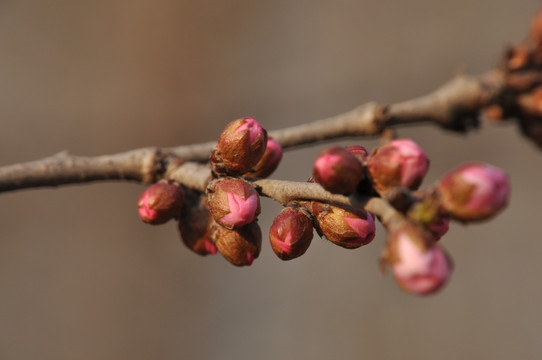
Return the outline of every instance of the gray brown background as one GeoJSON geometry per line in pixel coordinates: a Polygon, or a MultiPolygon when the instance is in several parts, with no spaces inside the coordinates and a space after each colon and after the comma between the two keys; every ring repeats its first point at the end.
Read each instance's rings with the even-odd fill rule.
{"type": "MultiPolygon", "coordinates": [[[[443,242],[456,261],[452,282],[438,295],[421,299],[401,292],[390,277],[383,278],[376,267],[384,232],[368,247],[349,252],[316,238],[304,257],[284,264],[272,254],[265,235],[263,253],[251,268],[235,268],[220,257],[200,258],[182,247],[173,224],[153,228],[139,222],[134,200],[143,187],[135,184],[100,184],[11,193],[0,196],[0,359],[493,359],[542,359],[541,175],[542,153],[522,139],[513,126],[489,126],[463,137],[429,127],[402,129],[398,134],[416,139],[433,160],[426,184],[432,183],[448,169],[473,158],[502,167],[510,174],[513,190],[509,208],[495,220],[481,225],[455,225],[443,242]]],[[[226,122],[250,114],[271,129],[334,115],[367,101],[395,102],[428,92],[462,69],[475,74],[493,66],[505,45],[522,39],[529,20],[540,5],[539,1],[452,0],[374,1],[237,1],[19,1],[1,0],[0,9],[0,164],[36,159],[66,149],[85,156],[109,153],[150,145],[169,146],[216,139],[226,122]]],[[[320,146],[289,153],[274,177],[304,181],[320,146]]],[[[265,233],[280,207],[264,199],[261,223],[265,233]]],[[[374,147],[376,141],[360,139],[341,142],[374,147]]]]}

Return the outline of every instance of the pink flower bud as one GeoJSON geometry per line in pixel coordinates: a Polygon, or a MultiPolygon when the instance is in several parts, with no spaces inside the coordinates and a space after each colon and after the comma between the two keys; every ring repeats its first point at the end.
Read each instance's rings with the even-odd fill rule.
{"type": "Polygon", "coordinates": [[[162,224],[179,215],[182,208],[184,196],[182,188],[179,186],[167,181],[161,181],[148,187],[138,198],[137,204],[140,217],[142,221],[154,225],[162,224]]]}
{"type": "Polygon", "coordinates": [[[313,179],[325,189],[333,193],[342,194],[347,195],[355,191],[363,176],[363,169],[359,160],[350,152],[338,146],[334,146],[323,151],[319,154],[314,164],[313,171],[313,179]]]}
{"type": "Polygon", "coordinates": [[[217,144],[211,155],[211,162],[215,173],[221,175],[241,175],[251,170],[258,162],[265,153],[267,141],[267,133],[257,121],[250,117],[246,117],[234,121],[228,124],[220,136],[217,144]]]}
{"type": "Polygon", "coordinates": [[[254,260],[258,257],[261,249],[262,234],[259,226],[255,221],[241,228],[230,230],[220,226],[216,226],[214,236],[218,250],[226,260],[236,266],[248,266],[252,264],[254,260]]]}
{"type": "Polygon", "coordinates": [[[449,258],[441,248],[434,244],[431,235],[411,225],[407,225],[395,231],[390,232],[386,249],[384,261],[390,264],[394,276],[397,282],[402,289],[408,292],[419,295],[427,295],[435,292],[442,288],[449,278],[452,268],[452,264],[449,258]]]}
{"type": "Polygon", "coordinates": [[[509,198],[510,186],[506,174],[501,170],[497,168],[486,164],[478,163],[468,163],[449,173],[439,182],[438,187],[442,209],[452,217],[462,221],[472,221],[489,219],[506,207],[509,198]]]}
{"type": "Polygon", "coordinates": [[[202,201],[198,201],[197,203],[184,210],[178,223],[178,228],[182,242],[190,249],[196,253],[203,256],[209,255],[213,255],[217,253],[217,249],[212,239],[212,235],[211,226],[213,222],[208,210],[204,205],[202,201]]]}
{"type": "Polygon", "coordinates": [[[209,183],[207,190],[208,194],[208,204],[211,215],[219,224],[227,228],[241,227],[255,220],[256,216],[260,214],[260,202],[258,194],[254,189],[250,183],[240,178],[220,178],[209,183]]]}
{"type": "Polygon", "coordinates": [[[265,178],[272,174],[277,168],[282,157],[283,150],[280,144],[272,138],[268,138],[267,142],[267,146],[264,154],[257,164],[254,167],[251,171],[245,174],[246,176],[253,177],[265,178]]]}
{"type": "Polygon", "coordinates": [[[427,157],[423,150],[413,141],[409,139],[397,139],[381,147],[372,153],[368,161],[368,169],[375,187],[379,193],[384,193],[393,187],[400,186],[409,188],[413,190],[418,188],[427,172],[429,164],[427,157]]]}
{"type": "Polygon", "coordinates": [[[356,145],[354,146],[348,146],[344,148],[351,153],[362,162],[366,160],[369,155],[369,153],[365,147],[356,145]]]}
{"type": "Polygon", "coordinates": [[[283,260],[290,260],[298,257],[304,254],[308,248],[313,238],[313,228],[312,219],[306,214],[304,209],[297,209],[290,207],[286,207],[274,220],[270,229],[270,241],[272,249],[279,258],[283,260]]]}
{"type": "Polygon", "coordinates": [[[348,249],[353,249],[368,244],[374,239],[375,233],[375,225],[373,216],[369,213],[362,209],[350,207],[339,207],[317,202],[312,202],[311,206],[312,212],[316,219],[316,229],[321,237],[322,235],[335,244],[348,249]]]}
{"type": "Polygon", "coordinates": [[[435,240],[438,240],[448,232],[449,228],[450,219],[446,217],[437,217],[436,222],[428,226],[428,228],[433,235],[435,236],[435,240]]]}

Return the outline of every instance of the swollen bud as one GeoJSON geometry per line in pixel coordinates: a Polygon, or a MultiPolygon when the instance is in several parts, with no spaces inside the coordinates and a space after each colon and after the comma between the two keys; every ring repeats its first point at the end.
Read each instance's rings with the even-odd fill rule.
{"type": "Polygon", "coordinates": [[[441,205],[443,212],[458,220],[465,221],[473,221],[489,219],[506,207],[509,197],[510,187],[508,179],[505,173],[501,170],[495,167],[481,163],[468,163],[449,173],[439,182],[438,187],[441,205]]]}
{"type": "Polygon", "coordinates": [[[419,295],[426,295],[434,293],[443,287],[449,278],[453,266],[447,254],[439,247],[434,242],[431,235],[412,225],[409,224],[389,233],[385,251],[382,261],[390,265],[393,274],[397,282],[402,289],[408,292],[419,295]]]}
{"type": "Polygon", "coordinates": [[[236,266],[247,266],[252,264],[254,260],[258,257],[261,249],[262,234],[259,226],[255,221],[241,228],[230,230],[220,226],[214,226],[214,236],[218,250],[226,260],[236,266]]]}
{"type": "Polygon", "coordinates": [[[184,194],[182,188],[172,182],[166,181],[160,181],[148,187],[138,198],[137,204],[140,217],[143,222],[154,225],[163,224],[179,214],[182,208],[184,198],[184,194]]]}
{"type": "Polygon", "coordinates": [[[283,260],[290,260],[298,257],[304,254],[308,248],[313,238],[313,226],[311,218],[306,214],[304,209],[296,209],[292,207],[286,207],[274,220],[270,229],[270,241],[272,249],[279,258],[283,260]]]}
{"type": "Polygon", "coordinates": [[[361,163],[352,153],[345,149],[338,146],[334,146],[321,152],[318,156],[314,164],[313,171],[313,179],[324,188],[330,192],[338,194],[349,194],[355,191],[363,176],[363,169],[361,163]]]}
{"type": "Polygon", "coordinates": [[[216,222],[229,229],[236,227],[241,227],[255,220],[260,211],[260,202],[258,194],[250,183],[240,178],[230,178],[226,177],[217,179],[210,182],[207,188],[209,211],[216,222]]]}
{"type": "Polygon", "coordinates": [[[374,185],[376,189],[379,193],[385,193],[390,189],[397,186],[405,187],[414,190],[418,188],[427,172],[429,164],[429,161],[424,151],[413,141],[409,139],[398,139],[390,142],[374,151],[371,155],[368,161],[368,169],[374,185]]]}
{"type": "Polygon", "coordinates": [[[280,144],[272,138],[268,138],[267,142],[267,146],[264,154],[259,161],[253,168],[251,171],[245,174],[246,176],[253,177],[265,178],[272,174],[277,168],[282,157],[282,148],[280,144]]]}
{"type": "Polygon", "coordinates": [[[200,199],[195,205],[185,208],[178,223],[178,228],[182,242],[190,249],[196,253],[203,256],[209,255],[213,255],[217,253],[217,249],[212,239],[212,230],[211,232],[212,219],[207,208],[206,208],[200,199]]]}
{"type": "Polygon", "coordinates": [[[267,133],[257,121],[250,117],[246,117],[234,121],[228,124],[220,136],[216,146],[211,155],[211,161],[214,172],[219,175],[241,175],[251,170],[258,162],[265,153],[267,141],[267,133]]]}
{"type": "Polygon", "coordinates": [[[312,202],[311,207],[312,212],[316,220],[316,229],[321,237],[322,235],[335,244],[348,249],[354,249],[370,243],[374,239],[375,233],[375,225],[373,216],[368,212],[362,209],[349,207],[339,207],[317,202],[312,202]]]}

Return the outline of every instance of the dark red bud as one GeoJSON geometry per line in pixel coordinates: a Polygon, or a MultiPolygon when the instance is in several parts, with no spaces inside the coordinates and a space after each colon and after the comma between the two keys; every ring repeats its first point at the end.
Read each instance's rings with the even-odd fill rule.
{"type": "Polygon", "coordinates": [[[319,154],[314,164],[313,171],[313,179],[328,191],[334,193],[347,195],[355,191],[363,176],[363,169],[359,160],[349,151],[337,146],[334,146],[323,151],[319,154]]]}
{"type": "Polygon", "coordinates": [[[313,238],[313,227],[312,220],[309,215],[304,212],[307,210],[287,207],[274,219],[270,229],[270,243],[273,250],[278,257],[283,260],[290,260],[298,257],[304,254],[308,248],[313,238]]]}
{"type": "Polygon", "coordinates": [[[183,206],[184,194],[182,188],[172,182],[165,181],[161,181],[148,187],[138,198],[137,204],[140,217],[142,221],[154,225],[162,224],[179,215],[183,206]]]}
{"type": "Polygon", "coordinates": [[[212,239],[212,219],[207,208],[204,205],[202,201],[200,201],[192,206],[191,206],[184,210],[178,223],[178,228],[180,233],[181,241],[190,249],[196,253],[203,256],[209,255],[213,255],[217,253],[217,249],[212,239]]]}

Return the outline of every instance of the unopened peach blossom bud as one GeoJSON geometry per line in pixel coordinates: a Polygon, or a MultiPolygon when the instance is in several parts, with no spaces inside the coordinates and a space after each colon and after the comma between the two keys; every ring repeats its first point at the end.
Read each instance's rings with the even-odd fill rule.
{"type": "Polygon", "coordinates": [[[316,220],[316,229],[321,236],[325,236],[327,239],[335,244],[348,249],[353,249],[368,244],[374,239],[375,233],[375,225],[373,216],[368,212],[359,208],[334,206],[318,202],[312,202],[311,207],[312,212],[316,220]]]}
{"type": "Polygon", "coordinates": [[[154,225],[162,224],[179,215],[182,208],[184,196],[182,188],[172,182],[165,181],[161,181],[148,187],[138,198],[137,204],[138,206],[139,215],[142,221],[154,225]]]}
{"type": "Polygon", "coordinates": [[[258,162],[265,153],[267,141],[267,133],[257,121],[250,117],[246,117],[234,121],[228,124],[220,136],[216,146],[211,155],[211,162],[214,172],[219,175],[241,175],[251,170],[258,162]]]}
{"type": "Polygon", "coordinates": [[[313,171],[313,179],[325,189],[333,193],[346,195],[353,193],[363,177],[363,169],[359,160],[350,152],[338,146],[334,146],[322,151],[318,156],[314,164],[313,171]]]}
{"type": "Polygon", "coordinates": [[[262,236],[260,228],[256,222],[253,222],[245,226],[237,229],[227,229],[221,226],[215,226],[214,236],[218,250],[226,260],[236,266],[248,266],[252,264],[254,260],[258,257],[261,249],[262,236]]]}
{"type": "Polygon", "coordinates": [[[280,144],[272,138],[268,138],[267,142],[267,146],[264,154],[259,161],[253,168],[251,171],[245,174],[246,176],[253,177],[266,178],[274,172],[278,166],[282,157],[283,152],[280,144]]]}
{"type": "Polygon", "coordinates": [[[285,207],[274,220],[270,229],[270,243],[273,250],[278,257],[283,260],[290,260],[298,257],[304,254],[308,248],[313,238],[313,227],[312,220],[306,210],[289,207],[285,207]]]}
{"type": "Polygon", "coordinates": [[[426,174],[429,166],[429,161],[424,151],[413,141],[409,139],[398,139],[392,141],[373,152],[369,158],[368,163],[368,169],[373,183],[376,189],[380,193],[385,193],[390,189],[397,186],[405,187],[414,190],[418,188],[426,174]]]}
{"type": "Polygon", "coordinates": [[[431,239],[431,235],[412,225],[409,224],[389,233],[386,248],[384,261],[390,265],[393,274],[397,282],[402,289],[408,292],[419,295],[428,295],[436,292],[442,288],[449,278],[453,266],[447,254],[431,239]]]}
{"type": "Polygon", "coordinates": [[[213,241],[211,227],[212,223],[212,219],[207,208],[200,202],[184,210],[178,223],[178,228],[182,242],[190,249],[196,253],[203,256],[217,254],[217,249],[213,241]]]}
{"type": "Polygon", "coordinates": [[[216,222],[225,227],[231,229],[235,227],[241,227],[255,220],[260,211],[260,202],[258,194],[250,183],[240,178],[235,178],[228,177],[216,179],[210,182],[207,189],[208,197],[208,204],[210,213],[216,222]]]}
{"type": "Polygon", "coordinates": [[[508,202],[510,187],[508,179],[505,173],[501,170],[495,167],[481,163],[468,163],[449,173],[442,178],[438,185],[441,207],[445,213],[456,219],[463,221],[473,221],[489,219],[505,208],[508,202]]]}

